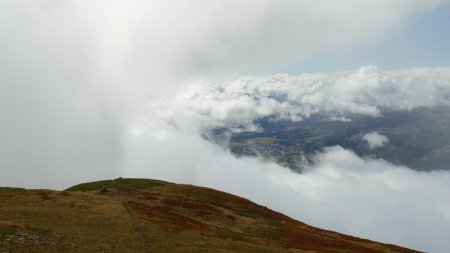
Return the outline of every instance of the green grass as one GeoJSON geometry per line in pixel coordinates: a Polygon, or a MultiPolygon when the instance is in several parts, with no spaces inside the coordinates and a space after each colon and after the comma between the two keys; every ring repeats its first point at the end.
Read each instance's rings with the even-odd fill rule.
{"type": "Polygon", "coordinates": [[[221,230],[216,231],[216,235],[221,238],[226,238],[231,239],[237,241],[241,241],[245,239],[244,237],[237,233],[233,231],[223,229],[219,229],[221,230]]]}
{"type": "Polygon", "coordinates": [[[243,209],[239,209],[235,210],[235,213],[238,215],[245,217],[251,218],[255,218],[255,214],[247,210],[242,208],[243,209]]]}
{"type": "Polygon", "coordinates": [[[0,196],[12,196],[22,194],[26,194],[29,192],[26,189],[22,188],[16,188],[4,187],[0,187],[0,196]]]}
{"type": "Polygon", "coordinates": [[[15,234],[16,233],[16,229],[12,228],[12,227],[0,224],[0,237],[11,234],[15,234]]]}
{"type": "Polygon", "coordinates": [[[35,233],[43,235],[49,234],[53,231],[47,230],[49,229],[37,228],[30,228],[30,230],[31,230],[35,233]]]}
{"type": "Polygon", "coordinates": [[[50,192],[46,190],[36,190],[33,192],[40,196],[42,200],[51,200],[55,198],[53,197],[52,197],[50,192]]]}
{"type": "Polygon", "coordinates": [[[193,190],[189,192],[189,197],[194,199],[200,202],[200,203],[207,204],[214,204],[216,200],[215,198],[206,192],[195,191],[193,190]]]}
{"type": "Polygon", "coordinates": [[[171,184],[163,181],[146,179],[119,178],[112,180],[105,180],[93,182],[85,183],[73,186],[64,191],[89,191],[100,190],[103,185],[107,185],[108,188],[113,189],[126,190],[130,190],[148,189],[157,186],[161,186],[171,184]]]}
{"type": "Polygon", "coordinates": [[[67,196],[65,197],[70,196],[71,196],[71,193],[66,190],[62,191],[57,193],[62,196],[67,196]]]}

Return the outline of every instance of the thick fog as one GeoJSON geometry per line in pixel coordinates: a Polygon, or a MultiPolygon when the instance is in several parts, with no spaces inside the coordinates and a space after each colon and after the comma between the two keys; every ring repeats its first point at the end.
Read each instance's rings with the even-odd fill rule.
{"type": "Polygon", "coordinates": [[[403,0],[362,1],[358,0],[334,1],[279,1],[269,0],[229,1],[200,0],[190,1],[99,1],[86,3],[81,1],[5,1],[0,3],[0,186],[61,189],[84,181],[120,177],[145,177],[212,187],[245,197],[307,223],[341,232],[434,252],[444,252],[450,245],[445,236],[450,234],[450,173],[441,171],[423,173],[392,165],[382,160],[367,160],[339,147],[331,147],[316,155],[315,162],[305,165],[305,173],[297,174],[272,162],[253,158],[236,158],[223,146],[209,141],[206,137],[213,128],[224,127],[238,131],[244,129],[259,129],[254,120],[268,116],[300,121],[318,112],[345,121],[348,113],[379,117],[383,109],[408,110],[420,106],[449,105],[450,68],[446,67],[383,71],[372,65],[337,73],[290,75],[247,75],[255,73],[270,73],[273,67],[287,64],[329,51],[374,43],[400,28],[414,16],[431,11],[445,1],[403,0]]]}

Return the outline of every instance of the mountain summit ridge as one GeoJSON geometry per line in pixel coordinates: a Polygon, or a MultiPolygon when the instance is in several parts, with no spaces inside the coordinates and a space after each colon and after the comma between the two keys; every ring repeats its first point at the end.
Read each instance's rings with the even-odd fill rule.
{"type": "Polygon", "coordinates": [[[29,190],[18,188],[0,188],[0,252],[174,252],[356,252],[380,253],[385,252],[419,252],[398,246],[371,241],[313,227],[240,197],[208,188],[164,182],[159,180],[118,178],[75,185],[63,191],[43,190],[29,190]],[[107,186],[107,192],[99,193],[103,186],[107,186]]]}

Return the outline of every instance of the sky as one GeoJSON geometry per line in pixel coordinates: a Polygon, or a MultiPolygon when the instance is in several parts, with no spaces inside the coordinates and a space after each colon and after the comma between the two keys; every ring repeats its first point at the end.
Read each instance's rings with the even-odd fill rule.
{"type": "MultiPolygon", "coordinates": [[[[445,32],[450,23],[449,0],[319,0],[315,1],[235,0],[226,1],[212,0],[97,1],[93,2],[40,0],[30,1],[5,0],[0,3],[0,186],[62,189],[81,182],[120,177],[144,177],[211,187],[244,197],[312,225],[362,237],[433,252],[444,252],[450,245],[445,235],[450,234],[450,174],[448,170],[419,172],[378,159],[360,157],[338,146],[328,148],[317,154],[313,164],[304,164],[308,169],[301,175],[270,161],[254,158],[236,158],[226,147],[226,139],[218,143],[205,139],[215,127],[226,127],[233,131],[258,130],[255,120],[267,116],[298,121],[320,112],[342,120],[349,114],[381,116],[384,109],[407,110],[422,106],[430,107],[450,104],[449,34],[445,32]]],[[[377,133],[370,133],[365,139],[374,149],[390,140],[377,133]]]]}
{"type": "Polygon", "coordinates": [[[399,69],[419,67],[425,67],[450,66],[450,35],[447,31],[450,23],[450,4],[445,3],[430,12],[424,12],[416,14],[410,17],[400,26],[395,28],[376,40],[343,50],[331,50],[288,65],[282,65],[274,71],[293,74],[299,74],[305,72],[326,72],[339,71],[357,68],[364,65],[375,65],[382,69],[399,69]]]}

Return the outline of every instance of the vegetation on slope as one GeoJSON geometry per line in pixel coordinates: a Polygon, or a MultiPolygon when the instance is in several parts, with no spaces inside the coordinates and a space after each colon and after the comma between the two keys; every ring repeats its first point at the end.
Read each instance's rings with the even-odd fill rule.
{"type": "MultiPolygon", "coordinates": [[[[303,159],[309,159],[325,147],[337,145],[353,151],[360,156],[364,157],[368,156],[381,158],[397,165],[404,165],[417,170],[450,170],[450,117],[450,106],[442,106],[433,108],[416,108],[410,111],[384,111],[382,116],[373,118],[368,116],[348,115],[350,121],[338,121],[330,120],[328,115],[315,115],[300,122],[282,121],[274,121],[269,118],[262,119],[257,122],[261,127],[263,131],[255,132],[244,132],[234,133],[231,138],[229,147],[232,152],[239,156],[253,156],[257,155],[275,160],[282,165],[300,171],[299,162],[303,159]],[[377,132],[387,137],[390,141],[385,145],[376,149],[372,149],[363,141],[362,136],[371,132],[377,132]]],[[[216,131],[218,135],[226,130],[216,131]]]]}
{"type": "Polygon", "coordinates": [[[143,179],[122,178],[118,178],[114,180],[104,180],[86,183],[79,184],[66,189],[66,191],[93,191],[101,189],[102,186],[105,185],[111,188],[122,190],[132,190],[149,189],[156,186],[160,186],[170,184],[170,183],[162,181],[157,180],[143,179]]]}
{"type": "Polygon", "coordinates": [[[76,185],[62,192],[46,190],[28,190],[12,188],[0,188],[0,252],[370,252],[415,252],[410,250],[396,246],[378,243],[312,227],[242,198],[211,189],[186,185],[178,185],[155,180],[143,179],[120,179],[108,180],[76,185]],[[99,190],[104,183],[110,187],[105,194],[100,194],[99,190]]]}

